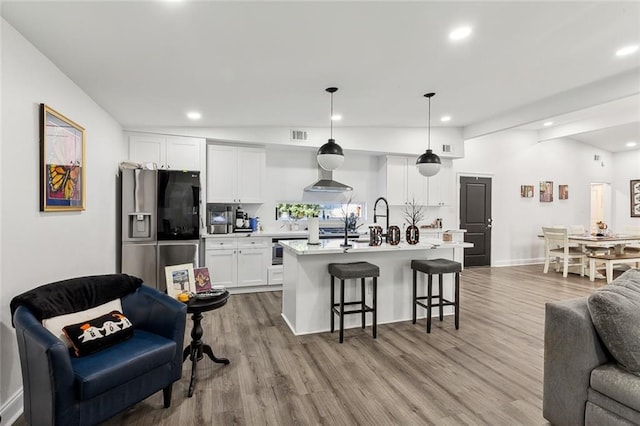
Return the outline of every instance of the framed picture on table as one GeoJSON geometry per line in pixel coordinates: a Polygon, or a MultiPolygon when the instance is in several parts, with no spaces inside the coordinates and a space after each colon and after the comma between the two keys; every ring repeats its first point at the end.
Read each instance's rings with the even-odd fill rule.
{"type": "Polygon", "coordinates": [[[193,264],[189,263],[190,264],[183,264],[170,266],[166,266],[165,270],[167,290],[167,294],[173,298],[177,298],[179,294],[187,292],[188,293],[195,293],[195,281],[193,264]]]}
{"type": "Polygon", "coordinates": [[[631,212],[630,210],[631,217],[640,217],[640,179],[638,180],[630,180],[630,200],[631,212]]]}
{"type": "Polygon", "coordinates": [[[194,269],[195,285],[195,292],[198,293],[209,291],[213,290],[212,289],[211,281],[208,268],[203,266],[202,268],[198,268],[194,269]]]}
{"type": "Polygon", "coordinates": [[[81,126],[44,104],[40,104],[40,211],[80,211],[85,210],[85,172],[86,168],[85,159],[85,129],[81,126]]]}

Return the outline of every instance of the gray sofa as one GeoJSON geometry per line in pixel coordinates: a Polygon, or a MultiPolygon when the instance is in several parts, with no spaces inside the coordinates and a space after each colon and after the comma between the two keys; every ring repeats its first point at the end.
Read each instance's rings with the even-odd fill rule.
{"type": "Polygon", "coordinates": [[[629,270],[608,285],[596,291],[588,297],[546,304],[544,346],[543,416],[554,425],[640,425],[640,299],[640,270],[629,270]]]}

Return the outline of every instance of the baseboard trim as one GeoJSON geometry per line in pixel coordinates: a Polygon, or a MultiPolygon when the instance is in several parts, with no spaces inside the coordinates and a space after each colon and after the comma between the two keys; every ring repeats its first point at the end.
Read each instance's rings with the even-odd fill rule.
{"type": "Polygon", "coordinates": [[[23,390],[21,387],[20,390],[9,399],[0,409],[0,415],[2,418],[2,424],[11,425],[16,422],[23,412],[23,390]]]}
{"type": "Polygon", "coordinates": [[[518,266],[538,264],[544,264],[544,258],[533,258],[531,259],[512,259],[500,261],[496,261],[491,267],[499,267],[518,266]]]}

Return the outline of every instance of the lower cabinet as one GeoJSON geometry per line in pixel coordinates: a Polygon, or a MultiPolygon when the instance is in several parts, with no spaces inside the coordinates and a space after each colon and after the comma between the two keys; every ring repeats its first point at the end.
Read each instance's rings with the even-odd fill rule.
{"type": "Polygon", "coordinates": [[[210,273],[212,285],[223,285],[228,288],[267,285],[267,269],[271,263],[271,239],[258,237],[233,237],[231,238],[207,238],[205,245],[205,263],[210,273]]]}

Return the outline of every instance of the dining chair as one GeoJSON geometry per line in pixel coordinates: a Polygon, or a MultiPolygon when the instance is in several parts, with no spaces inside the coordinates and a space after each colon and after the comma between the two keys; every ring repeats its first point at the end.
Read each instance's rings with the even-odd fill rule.
{"type": "Polygon", "coordinates": [[[563,277],[567,277],[569,266],[580,266],[580,276],[584,276],[585,268],[587,263],[585,254],[581,248],[571,247],[568,240],[568,229],[564,228],[542,227],[545,243],[545,255],[544,274],[548,273],[549,265],[552,258],[555,263],[556,272],[559,272],[560,264],[560,260],[562,260],[563,273],[563,277]]]}

